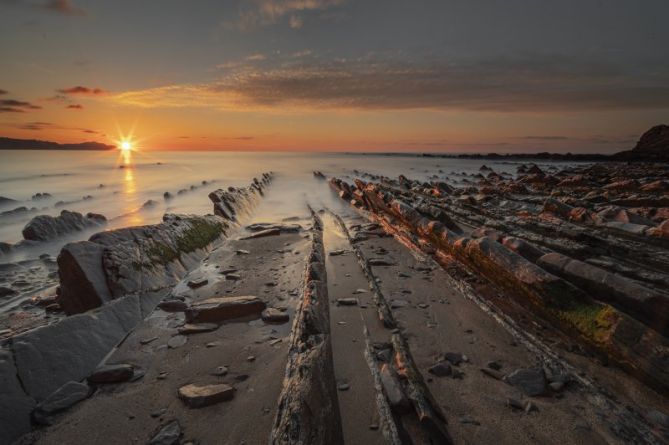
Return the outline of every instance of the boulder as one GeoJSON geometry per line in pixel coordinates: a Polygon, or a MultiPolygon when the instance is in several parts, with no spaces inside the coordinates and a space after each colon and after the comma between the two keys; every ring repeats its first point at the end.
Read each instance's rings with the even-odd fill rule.
{"type": "Polygon", "coordinates": [[[99,233],[91,237],[89,241],[70,243],[64,246],[57,259],[61,284],[61,291],[58,301],[67,314],[81,313],[129,294],[142,294],[167,288],[176,284],[198,260],[205,256],[210,245],[224,235],[228,225],[216,216],[176,215],[166,214],[160,224],[126,228],[99,233]]]}
{"type": "Polygon", "coordinates": [[[63,210],[59,216],[40,215],[33,218],[24,228],[22,232],[24,239],[34,241],[50,241],[71,233],[87,229],[105,226],[107,222],[105,217],[97,214],[89,213],[85,216],[80,213],[63,210]]]}

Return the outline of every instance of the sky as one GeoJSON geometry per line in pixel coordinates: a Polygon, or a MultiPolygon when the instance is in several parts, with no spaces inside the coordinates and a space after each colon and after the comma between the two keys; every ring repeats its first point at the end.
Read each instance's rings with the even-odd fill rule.
{"type": "Polygon", "coordinates": [[[669,122],[669,1],[665,0],[229,0],[0,0],[0,136],[71,142],[94,141],[110,143],[129,137],[144,149],[432,152],[556,152],[609,153],[631,148],[642,133],[653,125],[669,122]]]}

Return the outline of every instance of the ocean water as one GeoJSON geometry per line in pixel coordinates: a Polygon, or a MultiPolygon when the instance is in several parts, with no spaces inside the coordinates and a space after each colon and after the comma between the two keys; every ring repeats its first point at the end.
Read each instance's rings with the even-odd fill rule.
{"type": "MultiPolygon", "coordinates": [[[[402,174],[415,179],[441,178],[456,183],[467,177],[461,173],[476,174],[483,163],[499,172],[516,173],[516,163],[438,158],[377,155],[337,154],[206,152],[132,152],[127,157],[118,152],[88,152],[0,151],[0,195],[17,201],[0,206],[0,213],[20,207],[26,207],[33,210],[13,215],[0,215],[0,242],[15,243],[22,239],[21,230],[30,219],[40,214],[57,215],[63,209],[104,214],[110,222],[105,229],[155,223],[161,220],[164,213],[184,213],[205,214],[213,212],[207,194],[217,188],[248,185],[254,177],[269,170],[276,172],[276,179],[258,211],[257,218],[275,222],[286,216],[305,215],[307,202],[316,205],[341,205],[324,181],[314,178],[312,171],[319,170],[328,176],[356,177],[356,171],[395,176],[402,174]],[[36,193],[49,193],[49,198],[33,199],[36,193]],[[162,196],[168,191],[174,198],[167,200],[162,196]]],[[[0,262],[20,260],[43,253],[56,254],[64,242],[88,238],[92,233],[83,232],[4,259],[0,262]]]]}

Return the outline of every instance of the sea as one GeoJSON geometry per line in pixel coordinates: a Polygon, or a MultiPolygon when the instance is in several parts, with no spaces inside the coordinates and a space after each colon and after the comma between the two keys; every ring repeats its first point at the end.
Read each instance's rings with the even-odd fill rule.
{"type": "MultiPolygon", "coordinates": [[[[289,217],[309,215],[307,205],[319,208],[347,205],[330,189],[327,182],[314,176],[314,171],[352,181],[366,173],[396,177],[402,174],[411,179],[446,181],[456,186],[474,182],[483,164],[500,174],[515,175],[518,165],[527,161],[490,160],[380,154],[338,153],[153,151],[29,151],[0,151],[0,196],[12,201],[0,199],[0,242],[15,244],[23,239],[22,230],[31,219],[38,215],[57,215],[63,210],[103,214],[109,222],[105,227],[76,233],[29,248],[15,249],[9,254],[0,253],[0,287],[7,287],[19,292],[9,299],[0,298],[0,313],[7,308],[12,308],[36,292],[45,290],[56,284],[55,258],[65,243],[89,238],[96,231],[158,223],[165,213],[198,214],[211,214],[214,208],[207,195],[214,189],[249,185],[253,179],[268,171],[274,172],[275,178],[261,203],[254,212],[254,221],[277,222],[289,217]]],[[[572,164],[544,162],[538,166],[554,170],[572,164]]]]}

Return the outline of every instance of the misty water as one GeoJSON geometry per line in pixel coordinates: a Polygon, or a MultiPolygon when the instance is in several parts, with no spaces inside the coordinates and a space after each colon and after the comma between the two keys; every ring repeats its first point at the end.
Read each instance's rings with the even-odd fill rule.
{"type": "MultiPolygon", "coordinates": [[[[11,244],[22,241],[22,228],[36,215],[57,215],[64,209],[83,213],[92,212],[104,215],[108,220],[106,227],[77,233],[46,243],[0,255],[0,286],[19,292],[10,298],[0,299],[0,312],[12,308],[30,296],[43,291],[50,292],[57,283],[55,257],[66,242],[87,239],[96,231],[156,223],[167,213],[211,214],[214,209],[207,193],[218,188],[249,185],[253,178],[267,171],[275,171],[275,179],[254,214],[254,221],[276,222],[288,217],[308,215],[307,204],[317,207],[345,205],[328,186],[327,182],[314,177],[313,171],[317,170],[329,177],[335,176],[351,180],[364,172],[396,177],[401,173],[413,179],[428,180],[445,180],[455,185],[477,180],[473,177],[484,163],[499,173],[515,174],[518,162],[472,160],[428,157],[348,154],[200,152],[133,152],[127,157],[118,152],[76,152],[0,151],[0,196],[14,200],[0,204],[0,241],[11,244]],[[6,213],[24,206],[30,211],[6,213]],[[39,193],[49,193],[47,198],[32,198],[39,193]],[[170,199],[163,198],[166,191],[171,195],[170,199]]],[[[562,166],[552,163],[553,169],[562,166]]]]}

